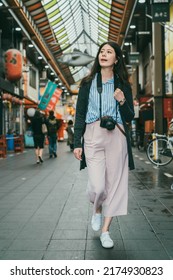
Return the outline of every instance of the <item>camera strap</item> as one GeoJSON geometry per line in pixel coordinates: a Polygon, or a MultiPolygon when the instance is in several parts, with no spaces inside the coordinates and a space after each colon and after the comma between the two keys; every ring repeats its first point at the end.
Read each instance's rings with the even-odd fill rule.
{"type": "MultiPolygon", "coordinates": [[[[97,79],[97,90],[99,94],[99,101],[100,99],[99,106],[100,118],[101,120],[102,114],[102,101],[101,97],[102,89],[102,81],[101,72],[98,72],[97,79]]],[[[125,131],[121,128],[119,124],[116,122],[116,125],[122,133],[126,136],[126,135],[125,131]]],[[[117,101],[116,103],[116,120],[117,118],[117,101]]],[[[115,87],[115,76],[114,78],[114,89],[115,87]]]]}
{"type": "Polygon", "coordinates": [[[99,102],[100,100],[99,105],[100,118],[101,120],[102,112],[102,101],[101,97],[102,89],[102,81],[101,72],[99,72],[97,76],[97,90],[99,94],[99,102]]]}

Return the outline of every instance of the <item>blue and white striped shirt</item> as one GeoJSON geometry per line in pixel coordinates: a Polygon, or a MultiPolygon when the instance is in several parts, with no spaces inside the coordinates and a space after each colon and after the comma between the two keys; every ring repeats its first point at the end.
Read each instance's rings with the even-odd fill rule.
{"type": "MultiPolygon", "coordinates": [[[[122,124],[122,120],[120,115],[118,102],[114,99],[114,78],[113,78],[111,79],[110,79],[105,83],[102,82],[102,91],[101,95],[102,109],[102,116],[112,116],[114,120],[118,121],[116,122],[122,124]],[[117,111],[116,113],[116,109],[117,107],[117,111]]],[[[92,82],[90,90],[89,99],[88,109],[86,117],[86,123],[90,123],[94,122],[98,119],[100,118],[100,110],[99,112],[100,102],[99,95],[100,95],[97,90],[97,75],[96,75],[92,82]]]]}

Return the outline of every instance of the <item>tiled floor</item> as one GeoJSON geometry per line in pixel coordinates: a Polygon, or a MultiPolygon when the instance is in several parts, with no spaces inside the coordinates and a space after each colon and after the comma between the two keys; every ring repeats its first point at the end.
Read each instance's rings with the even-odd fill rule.
{"type": "Polygon", "coordinates": [[[92,207],[88,201],[85,193],[87,181],[87,169],[79,172],[79,163],[74,157],[65,143],[58,143],[58,158],[49,159],[47,147],[45,150],[44,157],[44,163],[39,165],[35,165],[34,151],[27,148],[23,154],[14,155],[8,155],[8,159],[0,159],[0,260],[23,260],[27,259],[32,260],[71,260],[99,260],[103,259],[112,260],[147,260],[151,259],[156,260],[168,260],[173,259],[173,192],[170,188],[173,178],[164,175],[165,171],[173,175],[173,162],[168,166],[159,169],[148,163],[144,152],[140,152],[134,149],[136,169],[130,172],[129,181],[129,212],[127,216],[122,216],[114,219],[110,229],[111,235],[115,242],[114,248],[107,250],[101,247],[99,239],[99,233],[94,233],[91,228],[90,221],[92,211],[92,207]]]}

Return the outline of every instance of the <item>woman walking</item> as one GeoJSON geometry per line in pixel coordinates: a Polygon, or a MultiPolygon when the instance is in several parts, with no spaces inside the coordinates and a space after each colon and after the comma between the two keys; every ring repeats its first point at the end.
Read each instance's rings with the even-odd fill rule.
{"type": "Polygon", "coordinates": [[[36,110],[34,115],[32,119],[31,117],[31,123],[33,132],[34,148],[35,146],[36,164],[43,163],[43,159],[42,155],[43,155],[44,144],[45,136],[43,132],[42,131],[42,124],[45,123],[44,116],[37,110],[36,110]]]}
{"type": "Polygon", "coordinates": [[[68,138],[67,139],[67,145],[69,146],[71,151],[75,150],[74,149],[74,129],[73,122],[74,121],[70,120],[69,119],[68,124],[66,129],[68,138]]]}
{"type": "Polygon", "coordinates": [[[79,89],[74,130],[74,155],[80,162],[80,169],[88,167],[88,185],[87,190],[90,202],[93,202],[93,215],[91,220],[91,224],[94,231],[98,231],[102,228],[100,239],[101,243],[104,248],[112,248],[114,243],[110,236],[109,231],[111,223],[113,217],[127,214],[128,198],[128,169],[134,169],[134,165],[130,141],[127,124],[125,123],[131,122],[134,116],[134,111],[132,93],[130,85],[128,81],[128,74],[123,60],[121,48],[115,42],[105,42],[100,46],[93,66],[89,75],[83,78],[79,89]],[[104,217],[102,225],[102,214],[104,217]]]}

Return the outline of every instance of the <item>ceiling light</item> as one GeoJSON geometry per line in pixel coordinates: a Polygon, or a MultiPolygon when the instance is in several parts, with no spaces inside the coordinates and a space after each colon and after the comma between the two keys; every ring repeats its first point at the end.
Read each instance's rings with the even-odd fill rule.
{"type": "Polygon", "coordinates": [[[16,27],[15,30],[17,31],[21,31],[21,28],[20,27],[16,27]]]}
{"type": "Polygon", "coordinates": [[[139,3],[145,3],[147,1],[145,0],[138,0],[139,3]]]}
{"type": "Polygon", "coordinates": [[[45,65],[45,68],[49,68],[49,66],[47,65],[45,65]]]}
{"type": "Polygon", "coordinates": [[[131,44],[129,42],[125,42],[124,44],[125,46],[129,46],[131,44]]]}
{"type": "Polygon", "coordinates": [[[50,75],[55,75],[54,72],[51,72],[50,75]]]}
{"type": "Polygon", "coordinates": [[[138,31],[137,34],[140,35],[150,35],[150,31],[138,31]]]}
{"type": "Polygon", "coordinates": [[[42,58],[42,56],[38,56],[38,59],[41,60],[42,58]]]}
{"type": "Polygon", "coordinates": [[[33,44],[29,44],[28,47],[31,48],[33,47],[33,44]]]}
{"type": "Polygon", "coordinates": [[[136,27],[136,25],[130,25],[131,30],[132,29],[135,29],[136,27]]]}

